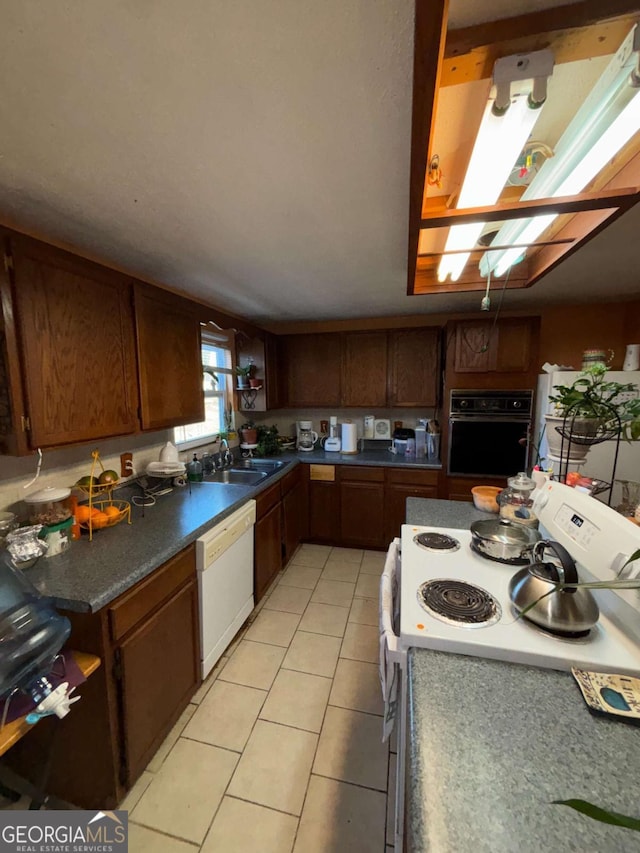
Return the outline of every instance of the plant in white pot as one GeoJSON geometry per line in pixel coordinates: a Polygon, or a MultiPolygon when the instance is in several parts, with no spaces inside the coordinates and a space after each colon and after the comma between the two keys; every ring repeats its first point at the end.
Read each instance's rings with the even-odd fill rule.
{"type": "Polygon", "coordinates": [[[570,386],[556,386],[556,393],[549,398],[554,405],[554,413],[545,415],[547,437],[550,455],[558,459],[562,455],[570,461],[583,460],[592,444],[617,436],[619,431],[623,438],[630,441],[640,439],[640,399],[628,395],[639,392],[637,386],[632,383],[622,383],[606,379],[607,366],[602,363],[598,363],[582,372],[570,386]]]}

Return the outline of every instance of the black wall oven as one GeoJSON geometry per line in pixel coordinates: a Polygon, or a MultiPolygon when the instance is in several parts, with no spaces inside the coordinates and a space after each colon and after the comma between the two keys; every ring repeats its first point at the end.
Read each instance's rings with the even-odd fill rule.
{"type": "Polygon", "coordinates": [[[530,434],[533,406],[533,391],[505,391],[461,390],[455,389],[451,391],[449,413],[449,431],[448,474],[472,476],[511,476],[528,468],[530,434]]]}

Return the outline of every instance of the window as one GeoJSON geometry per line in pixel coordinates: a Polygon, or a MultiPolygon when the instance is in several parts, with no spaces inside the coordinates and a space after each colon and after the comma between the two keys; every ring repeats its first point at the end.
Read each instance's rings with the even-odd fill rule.
{"type": "Polygon", "coordinates": [[[218,334],[203,328],[202,335],[202,353],[203,387],[205,402],[205,418],[203,422],[174,428],[174,442],[183,449],[203,444],[227,429],[225,415],[231,404],[232,379],[233,375],[229,337],[223,334],[218,334]]]}

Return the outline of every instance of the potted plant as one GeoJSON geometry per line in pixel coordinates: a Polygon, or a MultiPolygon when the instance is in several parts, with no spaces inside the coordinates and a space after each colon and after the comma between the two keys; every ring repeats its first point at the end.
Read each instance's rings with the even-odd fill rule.
{"type": "Polygon", "coordinates": [[[250,363],[243,367],[239,365],[235,367],[235,372],[238,378],[238,388],[245,389],[249,387],[249,378],[251,374],[254,364],[250,363]]]}
{"type": "Polygon", "coordinates": [[[256,445],[258,442],[258,431],[254,422],[249,420],[240,427],[240,431],[243,444],[250,445],[256,445]]]}
{"type": "Polygon", "coordinates": [[[615,437],[620,426],[622,437],[628,441],[640,439],[640,399],[628,397],[629,393],[639,391],[633,383],[622,383],[606,379],[607,366],[602,363],[597,363],[582,372],[571,386],[557,386],[555,394],[549,398],[554,405],[554,413],[545,415],[550,455],[560,458],[562,446],[562,434],[560,430],[564,428],[570,432],[565,434],[565,454],[570,440],[570,462],[584,459],[592,443],[605,437],[615,437]]]}

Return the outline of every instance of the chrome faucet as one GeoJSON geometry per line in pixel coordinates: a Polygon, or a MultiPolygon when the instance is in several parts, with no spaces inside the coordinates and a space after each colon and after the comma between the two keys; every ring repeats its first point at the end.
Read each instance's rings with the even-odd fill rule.
{"type": "Polygon", "coordinates": [[[220,440],[220,458],[222,463],[221,467],[227,466],[231,466],[234,462],[234,458],[231,450],[229,447],[227,439],[224,438],[220,440]],[[225,448],[224,454],[222,453],[223,447],[223,443],[225,448]]]}

